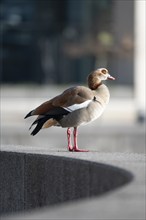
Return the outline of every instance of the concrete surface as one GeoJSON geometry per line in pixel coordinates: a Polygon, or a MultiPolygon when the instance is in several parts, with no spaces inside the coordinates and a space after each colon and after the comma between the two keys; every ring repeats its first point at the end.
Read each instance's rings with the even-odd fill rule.
{"type": "Polygon", "coordinates": [[[0,204],[0,213],[7,215],[9,214],[14,215],[16,211],[29,211],[30,209],[39,208],[45,206],[51,207],[51,205],[58,204],[69,201],[98,196],[124,185],[131,181],[133,177],[132,174],[124,170],[115,167],[89,161],[78,160],[76,159],[59,156],[55,156],[39,154],[34,154],[11,152],[6,152],[2,151],[0,158],[0,178],[1,182],[0,193],[1,197],[0,204]]]}
{"type": "Polygon", "coordinates": [[[101,153],[97,152],[81,153],[74,153],[61,150],[57,152],[55,148],[54,151],[51,151],[47,148],[42,146],[42,148],[25,146],[17,146],[9,145],[7,146],[2,146],[1,149],[2,151],[6,151],[26,153],[35,154],[50,155],[78,159],[86,160],[87,161],[106,164],[121,168],[131,172],[134,178],[130,183],[116,190],[104,195],[104,196],[85,199],[65,203],[61,205],[57,205],[50,207],[46,207],[26,213],[23,212],[13,216],[8,216],[0,218],[2,219],[17,219],[21,220],[25,219],[96,219],[101,220],[105,219],[126,220],[140,220],[145,219],[145,156],[141,154],[133,153],[101,153]]]}

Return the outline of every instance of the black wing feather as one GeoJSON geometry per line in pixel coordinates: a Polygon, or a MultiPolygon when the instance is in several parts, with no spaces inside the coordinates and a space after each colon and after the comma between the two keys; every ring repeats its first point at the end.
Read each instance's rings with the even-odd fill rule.
{"type": "Polygon", "coordinates": [[[32,126],[36,124],[37,124],[35,128],[32,132],[31,135],[33,135],[33,136],[37,134],[41,129],[46,121],[52,118],[53,119],[57,120],[55,121],[60,121],[64,116],[70,113],[70,112],[60,107],[57,108],[56,107],[54,113],[53,110],[48,112],[46,115],[41,115],[43,116],[35,120],[32,124],[30,128],[30,130],[32,126]]]}

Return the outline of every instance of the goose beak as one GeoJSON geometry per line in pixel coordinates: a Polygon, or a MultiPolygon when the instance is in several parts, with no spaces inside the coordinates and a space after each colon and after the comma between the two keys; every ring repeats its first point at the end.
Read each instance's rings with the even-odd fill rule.
{"type": "Polygon", "coordinates": [[[109,74],[107,78],[107,79],[111,80],[115,80],[115,78],[109,74]]]}

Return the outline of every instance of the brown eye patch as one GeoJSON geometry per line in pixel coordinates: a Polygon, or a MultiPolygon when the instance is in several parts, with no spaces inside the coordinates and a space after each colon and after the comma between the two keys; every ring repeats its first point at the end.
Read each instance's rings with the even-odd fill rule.
{"type": "Polygon", "coordinates": [[[100,71],[104,74],[106,74],[108,72],[104,69],[103,69],[100,71]]]}

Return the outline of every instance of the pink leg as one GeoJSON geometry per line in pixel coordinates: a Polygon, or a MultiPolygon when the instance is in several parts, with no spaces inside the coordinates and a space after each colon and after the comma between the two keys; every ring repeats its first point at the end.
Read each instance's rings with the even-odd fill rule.
{"type": "Polygon", "coordinates": [[[68,149],[69,151],[73,151],[73,148],[71,142],[71,129],[69,128],[67,129],[67,133],[68,145],[68,149]]]}
{"type": "Polygon", "coordinates": [[[77,128],[76,126],[74,129],[73,135],[74,133],[74,144],[73,151],[78,152],[88,152],[88,150],[80,149],[78,148],[77,141],[77,137],[78,133],[77,128]]]}

